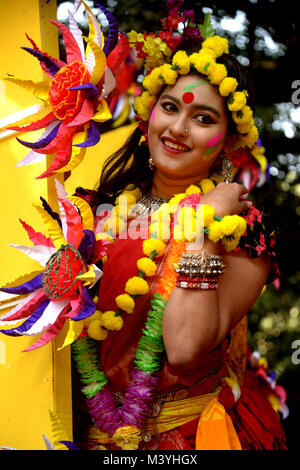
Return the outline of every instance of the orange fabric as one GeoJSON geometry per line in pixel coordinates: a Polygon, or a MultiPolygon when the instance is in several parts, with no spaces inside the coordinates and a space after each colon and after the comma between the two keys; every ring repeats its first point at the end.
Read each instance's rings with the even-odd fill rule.
{"type": "Polygon", "coordinates": [[[213,398],[206,406],[203,411],[199,420],[196,436],[196,450],[241,450],[241,445],[232,423],[230,416],[226,412],[223,406],[216,398],[213,398]]]}

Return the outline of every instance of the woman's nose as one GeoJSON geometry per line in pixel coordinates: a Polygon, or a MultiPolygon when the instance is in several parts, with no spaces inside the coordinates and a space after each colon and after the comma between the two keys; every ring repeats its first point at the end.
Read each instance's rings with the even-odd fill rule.
{"type": "Polygon", "coordinates": [[[187,124],[185,116],[181,115],[182,116],[178,116],[170,125],[170,131],[175,138],[175,136],[177,137],[186,138],[188,134],[187,128],[187,124]]]}

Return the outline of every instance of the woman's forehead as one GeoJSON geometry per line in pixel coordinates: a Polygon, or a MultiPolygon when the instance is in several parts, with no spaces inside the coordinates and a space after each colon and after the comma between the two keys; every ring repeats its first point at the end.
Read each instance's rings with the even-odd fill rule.
{"type": "Polygon", "coordinates": [[[201,75],[189,75],[180,77],[175,84],[176,85],[166,87],[161,95],[163,97],[164,94],[173,95],[184,103],[189,104],[197,101],[200,99],[205,102],[213,100],[214,104],[223,109],[224,105],[224,101],[223,99],[215,87],[209,83],[206,79],[200,76],[201,75]]]}

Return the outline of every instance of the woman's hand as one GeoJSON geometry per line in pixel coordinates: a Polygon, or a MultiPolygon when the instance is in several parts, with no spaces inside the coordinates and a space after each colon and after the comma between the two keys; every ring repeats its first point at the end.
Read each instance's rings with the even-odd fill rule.
{"type": "Polygon", "coordinates": [[[225,183],[221,182],[213,189],[206,194],[201,198],[201,203],[211,205],[215,210],[215,215],[221,217],[226,216],[224,215],[238,214],[252,206],[252,202],[247,200],[243,199],[244,194],[249,193],[246,187],[240,184],[236,183],[225,183]]]}

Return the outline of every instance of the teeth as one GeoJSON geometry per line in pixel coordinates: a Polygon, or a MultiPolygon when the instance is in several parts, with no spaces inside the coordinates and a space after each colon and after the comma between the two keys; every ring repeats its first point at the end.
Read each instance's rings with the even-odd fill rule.
{"type": "Polygon", "coordinates": [[[187,151],[187,149],[171,142],[166,140],[165,139],[164,144],[167,146],[174,149],[182,151],[187,151]]]}

